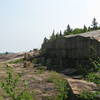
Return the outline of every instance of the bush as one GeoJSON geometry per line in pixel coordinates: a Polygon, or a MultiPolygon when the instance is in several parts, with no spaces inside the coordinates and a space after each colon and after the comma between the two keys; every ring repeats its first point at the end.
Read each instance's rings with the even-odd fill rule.
{"type": "Polygon", "coordinates": [[[55,79],[57,80],[54,80],[54,82],[59,92],[56,98],[56,100],[66,100],[68,97],[68,92],[69,90],[67,81],[63,79],[58,79],[60,80],[55,79]]]}
{"type": "Polygon", "coordinates": [[[90,92],[85,90],[85,91],[82,92],[79,97],[80,99],[78,100],[98,100],[96,99],[98,94],[100,95],[100,93],[98,92],[90,92]]]}
{"type": "Polygon", "coordinates": [[[33,58],[32,61],[32,63],[36,64],[40,64],[38,63],[40,62],[38,58],[33,58]]]}
{"type": "Polygon", "coordinates": [[[39,67],[35,68],[37,69],[36,72],[37,74],[41,74],[46,71],[47,68],[44,66],[39,67]]]}
{"type": "Polygon", "coordinates": [[[59,95],[55,96],[55,99],[53,100],[67,100],[69,95],[69,89],[70,91],[68,84],[69,83],[58,74],[56,72],[52,72],[51,75],[47,80],[47,81],[55,84],[56,88],[57,88],[58,94],[59,95]]]}
{"type": "Polygon", "coordinates": [[[86,77],[86,78],[88,81],[96,83],[96,84],[100,84],[100,74],[98,73],[99,74],[93,73],[89,73],[86,77]]]}
{"type": "Polygon", "coordinates": [[[18,96],[17,100],[33,100],[32,95],[27,91],[22,91],[24,92],[19,95],[21,96],[18,96]]]}

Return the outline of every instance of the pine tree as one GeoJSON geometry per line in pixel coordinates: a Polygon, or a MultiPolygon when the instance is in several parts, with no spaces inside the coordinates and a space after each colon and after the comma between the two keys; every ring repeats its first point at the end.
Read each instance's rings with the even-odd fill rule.
{"type": "Polygon", "coordinates": [[[59,33],[57,31],[56,35],[56,39],[60,37],[59,33]]]}
{"type": "Polygon", "coordinates": [[[83,32],[87,32],[87,30],[88,30],[86,26],[84,24],[83,32]]]}
{"type": "Polygon", "coordinates": [[[95,17],[94,19],[93,17],[92,25],[92,29],[95,30],[99,27],[97,26],[98,24],[95,17]]]}
{"type": "Polygon", "coordinates": [[[43,43],[47,43],[48,41],[48,40],[45,36],[43,43]]]}
{"type": "Polygon", "coordinates": [[[71,34],[72,30],[69,24],[68,23],[67,28],[64,32],[64,35],[68,35],[71,34]]]}
{"type": "Polygon", "coordinates": [[[67,31],[68,33],[72,32],[72,30],[69,24],[67,26],[67,31]]]}
{"type": "Polygon", "coordinates": [[[50,38],[52,40],[54,40],[56,38],[55,31],[54,29],[53,32],[50,38]]]}
{"type": "Polygon", "coordinates": [[[63,36],[62,33],[61,29],[60,31],[60,34],[59,34],[61,38],[63,36]]]}
{"type": "Polygon", "coordinates": [[[89,31],[91,31],[91,27],[89,25],[88,30],[89,31]]]}

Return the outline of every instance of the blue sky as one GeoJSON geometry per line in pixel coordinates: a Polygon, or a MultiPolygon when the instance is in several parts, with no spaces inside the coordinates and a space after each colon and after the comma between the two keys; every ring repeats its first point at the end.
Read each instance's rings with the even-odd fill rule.
{"type": "Polygon", "coordinates": [[[100,16],[99,12],[100,6],[99,7],[100,1],[100,0],[0,0],[0,52],[11,51],[15,52],[26,51],[35,48],[40,48],[41,46],[41,44],[45,36],[48,37],[50,36],[53,30],[58,31],[62,30],[62,31],[66,28],[67,24],[69,24],[73,27],[82,27],[85,23],[87,26],[91,25],[92,18],[95,17],[96,17],[98,22],[100,22],[100,16]]]}

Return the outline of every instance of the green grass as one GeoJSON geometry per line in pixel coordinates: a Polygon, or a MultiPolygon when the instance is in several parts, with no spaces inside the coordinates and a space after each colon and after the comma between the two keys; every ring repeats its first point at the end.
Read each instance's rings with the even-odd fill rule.
{"type": "Polygon", "coordinates": [[[84,91],[80,94],[78,98],[80,99],[78,100],[98,100],[97,97],[97,95],[100,95],[100,91],[95,92],[91,92],[84,90],[86,91],[84,91]]]}
{"type": "Polygon", "coordinates": [[[40,66],[42,67],[37,67],[36,70],[36,74],[41,74],[45,72],[46,71],[46,67],[44,66],[40,66]]]}
{"type": "Polygon", "coordinates": [[[17,100],[35,100],[31,97],[33,96],[28,92],[30,91],[24,91],[18,96],[17,100]]]}
{"type": "Polygon", "coordinates": [[[13,64],[22,63],[23,62],[23,58],[19,58],[21,59],[17,59],[13,61],[10,61],[9,64],[13,64]]]}
{"type": "Polygon", "coordinates": [[[54,83],[58,92],[58,95],[54,97],[56,98],[53,100],[67,100],[69,92],[69,89],[68,82],[64,79],[57,73],[55,72],[51,72],[51,74],[49,78],[48,77],[47,82],[54,83]]]}
{"type": "Polygon", "coordinates": [[[16,77],[14,77],[15,75],[14,74],[16,73],[14,73],[12,68],[9,67],[7,71],[7,76],[4,80],[0,82],[0,87],[5,91],[3,92],[7,95],[4,95],[8,97],[8,99],[6,100],[33,100],[32,97],[32,96],[29,91],[24,90],[26,89],[23,90],[19,88],[18,87],[20,79],[20,76],[18,75],[16,75],[16,77]]]}
{"type": "Polygon", "coordinates": [[[93,72],[89,73],[90,74],[86,75],[86,80],[91,81],[89,82],[93,82],[97,84],[100,84],[100,73],[91,73],[93,72]]]}

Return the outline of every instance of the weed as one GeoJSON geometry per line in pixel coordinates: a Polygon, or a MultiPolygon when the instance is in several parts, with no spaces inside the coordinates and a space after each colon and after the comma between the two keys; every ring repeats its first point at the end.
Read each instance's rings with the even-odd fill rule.
{"type": "Polygon", "coordinates": [[[100,74],[98,73],[99,74],[93,73],[89,73],[86,77],[86,78],[88,81],[96,83],[96,84],[100,84],[100,74]]]}
{"type": "Polygon", "coordinates": [[[33,100],[32,96],[28,91],[24,91],[18,96],[17,100],[33,100]]]}

